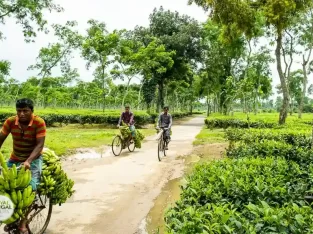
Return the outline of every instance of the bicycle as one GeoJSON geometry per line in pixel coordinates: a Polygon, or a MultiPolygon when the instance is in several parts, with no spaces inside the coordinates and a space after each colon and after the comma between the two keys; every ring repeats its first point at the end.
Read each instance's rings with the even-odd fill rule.
{"type": "MultiPolygon", "coordinates": [[[[158,160],[161,161],[161,155],[163,151],[163,155],[166,156],[166,147],[169,142],[165,134],[166,130],[168,130],[168,128],[161,128],[161,133],[159,138],[157,139],[158,143],[158,160]]],[[[158,129],[157,129],[158,131],[160,130],[158,129]]]]}
{"type": "MultiPolygon", "coordinates": [[[[29,233],[32,234],[43,234],[46,230],[50,221],[52,213],[52,209],[53,205],[50,200],[50,198],[46,195],[40,195],[40,193],[36,192],[36,196],[32,204],[30,205],[29,210],[28,217],[26,223],[26,229],[27,227],[29,233]],[[32,220],[43,210],[45,209],[48,208],[47,213],[48,211],[47,216],[43,221],[43,225],[39,225],[39,230],[35,229],[33,226],[32,220]],[[48,201],[48,206],[47,204],[48,201]]],[[[12,223],[5,226],[5,230],[4,231],[10,234],[18,234],[20,233],[19,228],[19,224],[21,220],[21,218],[19,218],[19,219],[12,223]]],[[[0,174],[2,174],[2,168],[0,165],[0,174]]],[[[21,169],[20,165],[17,169],[21,169]]],[[[2,226],[2,221],[1,224],[2,226]]]]}
{"type": "MultiPolygon", "coordinates": [[[[135,149],[135,145],[133,140],[131,134],[127,137],[129,138],[124,138],[122,134],[117,134],[113,140],[112,143],[112,151],[115,156],[119,156],[121,153],[123,149],[128,148],[129,152],[133,152],[135,149]],[[114,148],[114,146],[119,148],[116,151],[114,148]]],[[[121,126],[119,127],[120,131],[129,127],[128,126],[121,126]]]]}

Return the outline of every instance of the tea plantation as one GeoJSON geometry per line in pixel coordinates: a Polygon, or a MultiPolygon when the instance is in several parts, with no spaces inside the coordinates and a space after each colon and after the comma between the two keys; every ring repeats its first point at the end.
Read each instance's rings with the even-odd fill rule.
{"type": "Polygon", "coordinates": [[[313,209],[311,205],[312,200],[309,199],[313,192],[313,152],[311,148],[311,134],[312,128],[310,116],[306,114],[301,121],[291,116],[285,126],[278,126],[276,116],[270,115],[252,116],[248,119],[243,114],[238,114],[233,117],[227,117],[215,115],[206,119],[205,123],[208,128],[225,128],[225,138],[230,142],[223,159],[197,165],[193,171],[187,178],[187,184],[183,186],[180,200],[171,208],[167,212],[165,217],[168,233],[274,233],[313,233],[313,209]]]}

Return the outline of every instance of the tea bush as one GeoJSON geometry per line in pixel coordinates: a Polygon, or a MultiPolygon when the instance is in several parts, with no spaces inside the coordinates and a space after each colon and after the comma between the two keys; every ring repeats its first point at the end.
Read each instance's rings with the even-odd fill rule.
{"type": "Polygon", "coordinates": [[[313,163],[313,153],[312,151],[302,147],[294,146],[285,142],[281,141],[269,140],[263,140],[260,142],[253,142],[248,144],[248,145],[242,142],[238,143],[232,147],[232,145],[226,149],[226,156],[230,158],[256,157],[268,157],[270,156],[284,158],[295,162],[302,166],[306,167],[308,164],[313,163]]]}
{"type": "Polygon", "coordinates": [[[310,135],[311,130],[309,129],[302,130],[284,129],[279,129],[275,130],[271,129],[251,129],[247,130],[241,129],[229,129],[225,131],[225,138],[231,142],[237,142],[241,141],[247,144],[250,144],[254,142],[259,142],[263,140],[269,140],[280,141],[297,146],[301,147],[310,148],[311,144],[311,140],[310,135]]]}
{"type": "Polygon", "coordinates": [[[205,121],[206,126],[211,129],[216,128],[221,128],[226,129],[231,127],[234,128],[271,128],[278,127],[277,123],[271,122],[267,122],[262,120],[254,121],[250,122],[250,121],[232,118],[207,118],[205,121]]]}
{"type": "Polygon", "coordinates": [[[254,234],[283,233],[303,234],[304,233],[313,233],[313,224],[311,221],[313,217],[313,210],[307,206],[299,206],[292,203],[288,203],[279,208],[268,205],[265,201],[261,201],[255,204],[251,203],[243,207],[242,211],[236,210],[233,204],[207,204],[201,207],[190,206],[177,209],[172,209],[167,212],[165,220],[167,225],[168,233],[173,234],[205,233],[254,234]]]}
{"type": "Polygon", "coordinates": [[[282,126],[277,125],[277,118],[273,115],[263,114],[263,118],[254,116],[248,122],[245,116],[236,113],[237,117],[211,116],[204,121],[208,128],[225,128],[225,137],[230,143],[226,151],[227,158],[196,166],[191,175],[187,177],[187,184],[183,186],[180,200],[171,208],[167,212],[165,217],[168,233],[234,233],[238,234],[283,233],[313,233],[313,225],[311,221],[313,217],[313,210],[311,205],[304,199],[306,195],[313,195],[313,150],[311,150],[311,121],[306,117],[301,121],[291,118],[282,126]]]}
{"type": "Polygon", "coordinates": [[[297,119],[288,117],[286,125],[278,125],[278,116],[270,114],[263,114],[254,116],[249,116],[248,118],[244,115],[239,114],[235,116],[228,116],[214,115],[209,117],[205,119],[205,123],[207,127],[211,129],[216,128],[221,128],[225,129],[230,128],[271,128],[276,129],[287,128],[291,127],[300,129],[307,128],[312,124],[311,116],[309,120],[306,114],[304,119],[297,119]]]}
{"type": "Polygon", "coordinates": [[[166,213],[165,221],[166,221],[169,233],[269,233],[270,230],[274,233],[281,233],[281,231],[289,233],[302,233],[309,230],[313,232],[313,228],[312,224],[303,222],[313,218],[313,212],[311,208],[305,206],[304,195],[313,188],[313,165],[310,165],[310,170],[306,171],[301,169],[297,163],[288,161],[282,158],[268,158],[251,158],[227,159],[204,164],[197,166],[193,172],[187,179],[187,183],[183,188],[180,201],[166,213]]]}
{"type": "MultiPolygon", "coordinates": [[[[88,124],[117,124],[120,116],[120,113],[116,111],[116,112],[101,113],[97,112],[96,114],[44,114],[37,114],[45,120],[47,126],[51,126],[55,124],[61,124],[59,125],[66,124],[64,125],[73,124],[79,124],[83,125],[88,124]]],[[[135,113],[135,118],[136,124],[140,126],[145,124],[154,123],[155,117],[159,114],[152,114],[150,115],[146,113],[138,112],[140,113],[135,113]]],[[[177,112],[172,114],[173,119],[177,119],[185,117],[191,115],[187,112],[177,112]]],[[[13,113],[6,113],[0,112],[0,124],[4,122],[8,117],[16,115],[13,113]]],[[[192,114],[199,114],[203,112],[195,112],[192,114]]]]}
{"type": "Polygon", "coordinates": [[[304,193],[312,187],[311,175],[308,171],[302,170],[298,164],[293,162],[289,162],[282,158],[251,158],[227,159],[197,166],[194,171],[188,179],[188,183],[184,188],[181,197],[182,202],[187,205],[192,205],[201,206],[210,203],[230,202],[236,205],[235,209],[241,209],[242,206],[260,199],[265,201],[272,205],[280,205],[287,202],[296,202],[303,201],[304,193]]]}
{"type": "Polygon", "coordinates": [[[306,167],[308,164],[313,163],[313,152],[307,148],[292,145],[285,142],[272,140],[263,140],[260,142],[255,142],[247,144],[241,142],[234,145],[230,145],[226,150],[226,156],[230,158],[256,157],[268,157],[270,156],[284,158],[293,161],[297,163],[301,166],[306,167]]]}

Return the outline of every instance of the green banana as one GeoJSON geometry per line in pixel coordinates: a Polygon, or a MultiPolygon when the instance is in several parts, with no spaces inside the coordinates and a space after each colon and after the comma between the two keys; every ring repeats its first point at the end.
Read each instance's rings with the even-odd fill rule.
{"type": "Polygon", "coordinates": [[[9,180],[8,171],[8,169],[7,168],[3,168],[3,171],[2,172],[4,180],[9,180]]]}
{"type": "Polygon", "coordinates": [[[25,175],[24,173],[23,179],[21,183],[20,187],[23,188],[29,185],[29,184],[31,180],[31,172],[30,170],[26,170],[25,175]]]}
{"type": "Polygon", "coordinates": [[[14,204],[17,205],[18,201],[17,199],[17,195],[15,190],[14,189],[11,193],[11,199],[14,204]]]}
{"type": "Polygon", "coordinates": [[[25,167],[22,167],[18,173],[17,177],[17,181],[16,184],[17,182],[17,187],[20,187],[23,181],[23,180],[25,173],[25,167]]]}
{"type": "Polygon", "coordinates": [[[2,168],[7,169],[7,167],[8,169],[7,164],[1,152],[0,153],[0,163],[2,168]]]}
{"type": "Polygon", "coordinates": [[[28,199],[24,205],[24,207],[26,207],[30,206],[33,202],[35,198],[36,194],[35,192],[32,192],[28,198],[28,199]]]}
{"type": "Polygon", "coordinates": [[[17,212],[18,213],[20,217],[24,218],[24,214],[22,209],[18,209],[17,212]]]}
{"type": "Polygon", "coordinates": [[[4,178],[1,176],[0,177],[0,183],[3,187],[5,183],[5,182],[4,178]]]}
{"type": "Polygon", "coordinates": [[[16,179],[14,179],[10,181],[10,186],[11,190],[13,190],[17,187],[16,183],[16,179]]]}
{"type": "Polygon", "coordinates": [[[14,222],[19,218],[16,218],[13,214],[10,218],[2,222],[5,224],[9,224],[14,222]]]}
{"type": "Polygon", "coordinates": [[[18,190],[17,195],[17,201],[19,204],[22,200],[22,194],[20,190],[18,190]]]}
{"type": "Polygon", "coordinates": [[[18,204],[17,206],[19,210],[20,209],[24,208],[24,200],[21,200],[18,204]]]}
{"type": "Polygon", "coordinates": [[[9,192],[10,188],[9,181],[7,180],[5,180],[4,186],[5,190],[8,190],[9,192]]]}
{"type": "Polygon", "coordinates": [[[13,164],[12,169],[11,168],[13,177],[15,180],[17,177],[17,169],[15,164],[13,164]]]}

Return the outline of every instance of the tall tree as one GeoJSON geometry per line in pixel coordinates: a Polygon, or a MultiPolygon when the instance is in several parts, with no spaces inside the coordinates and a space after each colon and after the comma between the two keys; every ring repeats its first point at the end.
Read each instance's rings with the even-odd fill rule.
{"type": "Polygon", "coordinates": [[[37,63],[28,67],[29,70],[39,70],[38,75],[42,77],[42,80],[38,84],[38,94],[36,99],[39,103],[40,94],[40,89],[43,79],[47,77],[52,75],[52,70],[59,66],[61,70],[62,75],[70,81],[78,76],[77,69],[72,69],[70,62],[72,58],[72,54],[74,50],[80,47],[82,42],[82,38],[78,32],[73,30],[77,26],[77,22],[73,21],[68,21],[64,26],[56,24],[53,27],[55,36],[58,38],[58,42],[53,44],[49,44],[48,46],[41,49],[37,58],[37,63]]]}
{"type": "MultiPolygon", "coordinates": [[[[47,32],[47,27],[46,29],[47,22],[44,18],[43,11],[47,10],[51,12],[52,11],[62,12],[64,10],[59,5],[55,4],[53,0],[22,0],[24,1],[18,0],[0,0],[0,24],[4,24],[8,18],[12,18],[16,19],[16,23],[21,25],[23,29],[22,30],[24,34],[25,38],[27,42],[31,41],[37,35],[36,31],[38,31],[34,28],[33,21],[38,26],[38,30],[47,32]]],[[[3,34],[0,30],[0,39],[3,38],[3,34]]]]}
{"type": "Polygon", "coordinates": [[[237,76],[236,71],[240,60],[244,54],[245,50],[245,46],[243,38],[239,36],[236,39],[234,38],[230,41],[223,40],[222,36],[224,32],[222,28],[218,24],[209,20],[203,25],[202,40],[201,42],[203,47],[202,62],[199,74],[202,80],[201,85],[202,87],[201,92],[207,98],[208,112],[209,114],[212,104],[214,111],[220,110],[219,111],[225,114],[229,112],[231,101],[231,99],[227,93],[232,91],[226,87],[228,77],[232,77],[234,78],[237,76]]]}
{"type": "Polygon", "coordinates": [[[155,90],[162,81],[161,81],[168,70],[171,69],[174,64],[173,57],[175,55],[175,51],[167,51],[164,45],[159,43],[155,37],[153,41],[152,41],[146,46],[141,47],[135,55],[134,53],[133,60],[136,64],[136,66],[140,73],[144,78],[143,85],[143,92],[144,98],[150,112],[150,107],[155,95],[155,90]]]}
{"type": "Polygon", "coordinates": [[[274,31],[276,46],[275,53],[277,65],[277,70],[279,75],[283,96],[283,104],[280,112],[279,121],[280,124],[284,124],[286,120],[288,108],[290,100],[286,78],[283,71],[281,58],[283,37],[285,30],[289,28],[293,22],[295,16],[307,12],[308,8],[313,2],[310,0],[305,0],[301,1],[293,0],[287,0],[283,1],[279,0],[253,0],[243,1],[221,0],[217,1],[209,0],[189,0],[190,4],[194,2],[202,7],[206,10],[210,9],[214,21],[221,23],[227,28],[228,34],[239,32],[243,32],[245,35],[249,36],[253,34],[257,18],[254,16],[261,14],[265,19],[266,24],[272,27],[274,31]]]}
{"type": "Polygon", "coordinates": [[[94,72],[94,76],[102,80],[103,84],[102,96],[103,98],[103,112],[105,105],[105,97],[107,89],[106,85],[107,79],[106,69],[112,62],[113,64],[113,59],[110,59],[110,55],[115,55],[119,40],[119,36],[117,32],[108,33],[105,23],[94,20],[88,20],[89,27],[87,30],[87,35],[83,43],[82,48],[82,56],[87,62],[86,66],[88,70],[93,65],[97,66],[96,67],[94,72]]]}
{"type": "Polygon", "coordinates": [[[124,106],[125,100],[128,94],[130,84],[133,79],[138,76],[140,72],[138,64],[136,60],[136,55],[143,44],[137,41],[132,38],[132,33],[124,30],[119,33],[119,41],[116,49],[116,53],[114,57],[114,66],[111,72],[114,78],[118,78],[125,82],[126,79],[126,90],[122,102],[122,109],[124,106]]]}
{"type": "Polygon", "coordinates": [[[295,33],[298,33],[299,37],[299,42],[301,46],[302,44],[303,49],[302,56],[302,61],[303,81],[302,92],[301,94],[298,115],[299,118],[302,118],[302,114],[304,102],[304,99],[306,95],[307,91],[308,79],[308,75],[313,71],[310,66],[313,62],[312,58],[313,42],[313,8],[311,7],[310,11],[298,20],[297,28],[295,29],[295,33]]]}
{"type": "Polygon", "coordinates": [[[161,75],[159,74],[154,77],[156,80],[158,91],[157,111],[159,112],[160,106],[164,105],[165,85],[172,80],[188,80],[188,72],[190,65],[188,64],[193,64],[200,60],[201,56],[201,42],[200,44],[201,29],[199,23],[195,20],[185,15],[181,15],[177,12],[171,12],[160,7],[159,9],[155,9],[149,17],[150,19],[150,23],[149,28],[137,27],[135,31],[137,39],[141,39],[144,44],[150,43],[153,38],[157,38],[167,51],[174,51],[176,52],[173,58],[174,63],[171,69],[167,69],[165,73],[161,75]]]}

